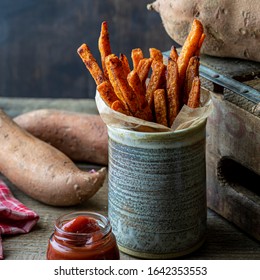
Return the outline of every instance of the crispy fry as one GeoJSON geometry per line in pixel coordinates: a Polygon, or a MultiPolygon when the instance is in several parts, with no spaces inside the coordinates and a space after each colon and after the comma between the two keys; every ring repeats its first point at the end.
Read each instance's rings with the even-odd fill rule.
{"type": "Polygon", "coordinates": [[[168,121],[169,127],[171,127],[174,120],[179,112],[180,108],[180,104],[179,97],[180,99],[179,89],[180,91],[179,84],[179,78],[177,62],[173,60],[170,58],[168,62],[166,76],[166,80],[167,98],[166,96],[167,103],[168,121]]]}
{"type": "Polygon", "coordinates": [[[177,61],[178,65],[179,78],[180,82],[180,87],[182,88],[184,82],[186,70],[187,69],[190,58],[195,55],[199,45],[200,39],[203,33],[203,27],[201,23],[198,19],[194,19],[191,29],[185,41],[177,61]]]}
{"type": "Polygon", "coordinates": [[[159,50],[155,48],[151,48],[149,49],[150,57],[151,58],[153,59],[151,66],[152,70],[154,67],[155,62],[157,62],[163,63],[163,56],[160,50],[159,50]]]}
{"type": "Polygon", "coordinates": [[[173,60],[177,62],[178,58],[178,56],[179,56],[175,46],[172,46],[170,52],[170,56],[169,57],[173,60]]]}
{"type": "Polygon", "coordinates": [[[160,50],[159,50],[155,48],[151,48],[149,49],[150,57],[151,59],[152,57],[153,61],[158,61],[162,63],[163,63],[163,56],[160,50]]]}
{"type": "Polygon", "coordinates": [[[168,126],[167,117],[167,108],[166,103],[165,90],[163,89],[157,89],[154,93],[154,106],[156,122],[165,126],[168,126]]]}
{"type": "Polygon", "coordinates": [[[110,54],[111,54],[111,49],[109,35],[107,22],[105,21],[103,22],[102,22],[100,34],[98,41],[98,46],[101,58],[101,61],[104,74],[107,79],[108,77],[108,75],[105,63],[105,57],[110,54]]]}
{"type": "Polygon", "coordinates": [[[166,66],[162,63],[158,61],[154,61],[153,63],[153,67],[151,76],[149,82],[147,86],[146,93],[146,98],[150,108],[153,108],[153,97],[154,91],[165,86],[165,74],[166,66]]]}
{"type": "Polygon", "coordinates": [[[188,99],[190,91],[191,91],[192,84],[194,77],[199,76],[199,57],[195,56],[192,56],[190,60],[186,71],[186,75],[184,83],[183,95],[182,102],[183,104],[187,104],[188,99]]]}
{"type": "Polygon", "coordinates": [[[133,68],[132,72],[126,55],[122,54],[119,57],[111,52],[107,22],[102,22],[100,34],[98,41],[98,46],[101,58],[102,67],[100,68],[89,48],[86,44],[81,45],[77,51],[79,55],[94,79],[101,97],[108,106],[114,110],[126,115],[133,116],[148,121],[154,121],[160,124],[171,127],[183,104],[187,104],[190,108],[197,108],[200,104],[199,56],[202,45],[205,39],[201,22],[197,19],[194,19],[189,33],[179,55],[175,46],[172,46],[169,56],[168,63],[160,50],[155,48],[149,48],[150,57],[146,58],[140,48],[132,49],[131,56],[133,68]],[[147,79],[150,74],[150,80],[147,79]]]}
{"type": "Polygon", "coordinates": [[[121,53],[119,57],[120,60],[122,64],[126,78],[127,76],[130,72],[131,71],[128,60],[126,56],[127,55],[125,55],[121,53]]]}
{"type": "Polygon", "coordinates": [[[187,105],[192,108],[196,108],[199,107],[200,103],[200,80],[198,76],[194,78],[192,83],[192,87],[190,92],[188,101],[187,105]]]}
{"type": "Polygon", "coordinates": [[[100,95],[105,102],[109,107],[117,100],[119,100],[119,99],[115,93],[111,84],[109,81],[105,81],[103,82],[97,86],[97,89],[100,94],[100,95]]]}
{"type": "Polygon", "coordinates": [[[133,70],[128,74],[127,79],[127,80],[129,84],[133,90],[136,94],[138,101],[139,105],[139,109],[143,109],[146,106],[147,102],[146,98],[145,97],[145,89],[142,85],[141,81],[136,71],[134,70],[133,70]]]}
{"type": "Polygon", "coordinates": [[[198,47],[195,53],[196,56],[199,56],[200,55],[200,51],[203,43],[205,39],[206,35],[204,32],[201,36],[200,40],[199,41],[198,47]]]}
{"type": "Polygon", "coordinates": [[[138,101],[139,107],[138,109],[140,117],[141,118],[148,121],[152,121],[153,118],[151,109],[150,108],[146,99],[145,93],[145,89],[141,82],[141,81],[136,71],[134,70],[133,70],[128,74],[127,79],[129,84],[135,93],[138,101]]]}
{"type": "Polygon", "coordinates": [[[124,105],[126,103],[130,111],[134,116],[137,111],[138,111],[138,105],[136,96],[134,92],[128,83],[127,78],[126,78],[124,73],[122,64],[118,57],[116,55],[110,54],[112,55],[107,56],[105,60],[107,69],[108,69],[109,78],[114,89],[116,93],[120,92],[119,96],[118,96],[121,101],[122,101],[124,105]]]}
{"type": "Polygon", "coordinates": [[[119,100],[117,100],[113,102],[111,106],[111,110],[112,109],[126,115],[129,115],[130,117],[131,114],[128,109],[126,109],[122,102],[119,100]]]}
{"type": "Polygon", "coordinates": [[[128,108],[128,106],[125,100],[124,99],[123,92],[122,94],[121,90],[118,85],[117,82],[116,78],[111,67],[108,66],[108,62],[110,58],[114,58],[115,57],[117,58],[115,54],[110,54],[105,58],[105,62],[108,73],[109,80],[113,88],[116,95],[120,101],[124,104],[125,108],[128,108]]]}
{"type": "Polygon", "coordinates": [[[141,59],[145,58],[144,57],[142,50],[139,48],[134,48],[136,49],[132,49],[131,56],[133,65],[133,69],[135,69],[136,70],[141,59]]]}
{"type": "Polygon", "coordinates": [[[152,59],[150,58],[145,58],[141,59],[136,70],[143,85],[145,85],[147,77],[148,77],[152,62],[152,59]]]}
{"type": "Polygon", "coordinates": [[[94,79],[97,85],[101,84],[102,82],[106,80],[106,79],[103,73],[96,60],[92,54],[89,48],[86,44],[82,44],[78,49],[77,52],[81,58],[87,68],[94,79]]]}

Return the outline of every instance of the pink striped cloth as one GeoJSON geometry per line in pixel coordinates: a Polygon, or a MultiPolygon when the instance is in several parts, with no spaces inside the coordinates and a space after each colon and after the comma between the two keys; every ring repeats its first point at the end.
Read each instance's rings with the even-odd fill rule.
{"type": "Polygon", "coordinates": [[[28,233],[37,222],[39,218],[38,214],[33,211],[24,205],[14,197],[9,189],[5,183],[0,179],[0,259],[3,259],[3,252],[1,235],[10,234],[15,234],[28,233]]]}

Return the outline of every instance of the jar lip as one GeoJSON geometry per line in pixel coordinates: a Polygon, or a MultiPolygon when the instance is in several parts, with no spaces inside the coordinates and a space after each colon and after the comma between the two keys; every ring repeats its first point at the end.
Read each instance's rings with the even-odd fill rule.
{"type": "Polygon", "coordinates": [[[206,123],[207,119],[200,119],[194,126],[190,127],[182,128],[174,131],[172,130],[163,131],[153,132],[146,132],[134,130],[126,128],[118,127],[110,125],[108,125],[109,132],[110,131],[120,131],[127,134],[134,134],[140,137],[145,136],[143,135],[154,136],[162,136],[175,135],[177,136],[189,133],[191,133],[199,128],[204,126],[206,123]]]}
{"type": "Polygon", "coordinates": [[[92,236],[93,234],[102,233],[103,236],[107,235],[111,230],[111,227],[109,219],[103,215],[100,214],[95,212],[89,211],[73,211],[68,213],[67,213],[60,216],[56,219],[55,224],[55,229],[59,232],[68,236],[75,236],[75,235],[84,237],[92,236]],[[67,232],[61,228],[62,222],[63,221],[68,221],[74,218],[78,217],[79,216],[83,216],[90,217],[96,220],[100,226],[100,230],[94,232],[88,233],[67,232]]]}

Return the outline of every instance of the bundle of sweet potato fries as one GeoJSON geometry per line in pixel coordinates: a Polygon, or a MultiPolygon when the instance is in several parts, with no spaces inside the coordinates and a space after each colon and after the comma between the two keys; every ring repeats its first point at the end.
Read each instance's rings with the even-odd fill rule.
{"type": "Polygon", "coordinates": [[[130,65],[127,56],[123,54],[117,56],[112,53],[107,22],[102,22],[100,35],[98,41],[98,46],[101,58],[102,67],[100,67],[87,45],[83,43],[78,49],[78,53],[85,65],[96,82],[98,92],[106,104],[114,110],[127,115],[154,122],[170,127],[184,104],[192,108],[199,107],[200,101],[199,55],[200,50],[205,37],[202,24],[199,20],[194,19],[191,29],[179,54],[178,54],[174,45],[171,49],[167,63],[164,64],[163,55],[160,50],[153,48],[149,48],[150,57],[144,57],[143,51],[139,48],[133,49],[131,53],[132,67],[130,65]]]}

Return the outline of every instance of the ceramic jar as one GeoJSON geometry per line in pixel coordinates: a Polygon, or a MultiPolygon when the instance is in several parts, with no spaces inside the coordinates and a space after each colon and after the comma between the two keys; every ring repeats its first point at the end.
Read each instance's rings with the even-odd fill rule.
{"type": "Polygon", "coordinates": [[[193,127],[174,132],[167,132],[149,133],[132,131],[108,126],[109,143],[108,208],[108,216],[121,251],[140,258],[156,259],[173,258],[188,254],[200,247],[205,239],[207,214],[206,197],[205,138],[206,120],[193,127]]]}

